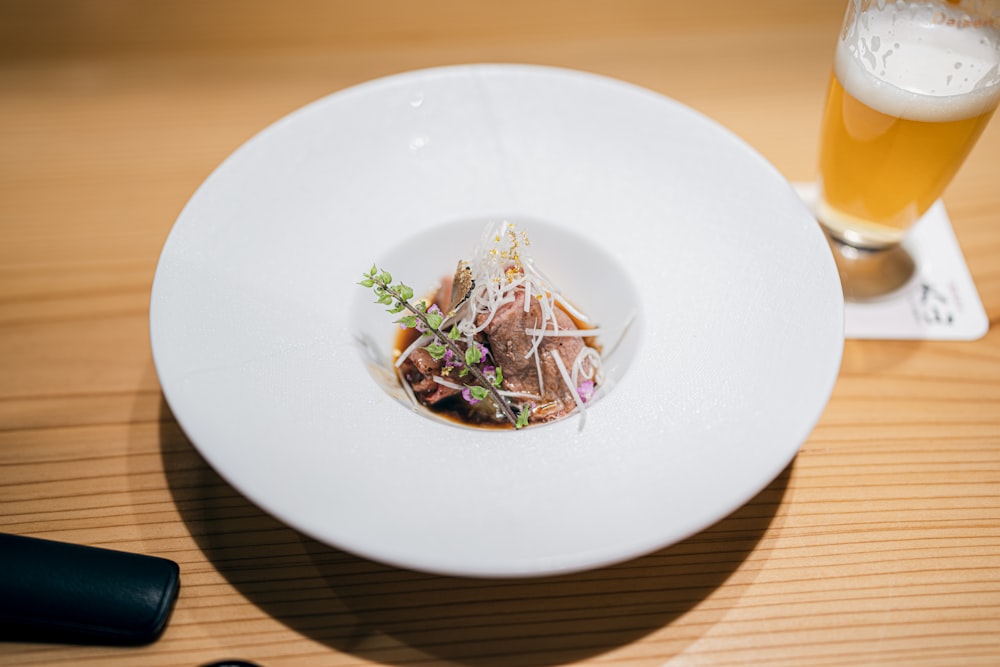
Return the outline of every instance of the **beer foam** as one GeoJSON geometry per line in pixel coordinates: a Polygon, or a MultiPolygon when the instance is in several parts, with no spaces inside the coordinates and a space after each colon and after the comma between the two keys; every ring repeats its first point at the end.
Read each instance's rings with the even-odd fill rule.
{"type": "Polygon", "coordinates": [[[887,4],[881,9],[874,5],[858,17],[838,42],[834,67],[837,78],[848,93],[869,106],[885,114],[914,120],[935,122],[957,120],[976,116],[995,108],[1000,100],[1000,33],[991,21],[976,21],[963,14],[947,14],[945,10],[930,5],[896,2],[887,4]]]}

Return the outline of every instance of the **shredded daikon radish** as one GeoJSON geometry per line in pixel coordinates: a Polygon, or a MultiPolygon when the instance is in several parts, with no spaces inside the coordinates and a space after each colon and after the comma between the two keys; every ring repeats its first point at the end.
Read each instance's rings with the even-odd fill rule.
{"type": "Polygon", "coordinates": [[[533,400],[540,400],[543,398],[541,396],[525,392],[513,392],[502,390],[498,392],[501,396],[512,398],[519,398],[533,400]]]}
{"type": "Polygon", "coordinates": [[[599,329],[576,329],[546,330],[534,328],[525,328],[525,335],[535,336],[539,335],[543,336],[560,337],[595,337],[604,334],[606,331],[599,329]]]}
{"type": "Polygon", "coordinates": [[[580,396],[578,391],[569,374],[561,357],[558,353],[550,351],[549,355],[554,361],[563,380],[570,392],[580,412],[580,423],[579,427],[581,431],[584,425],[586,410],[584,402],[580,396]]]}
{"type": "Polygon", "coordinates": [[[536,370],[539,386],[539,390],[542,395],[545,391],[544,382],[544,377],[541,368],[541,360],[539,355],[536,350],[534,354],[536,370]]]}
{"type": "Polygon", "coordinates": [[[589,380],[594,381],[596,385],[603,383],[603,375],[600,364],[601,358],[599,353],[591,347],[583,347],[578,354],[574,361],[571,373],[571,377],[574,387],[579,387],[582,381],[589,380]]]}
{"type": "Polygon", "coordinates": [[[458,390],[462,390],[464,386],[447,380],[440,376],[433,376],[433,379],[436,383],[448,388],[458,390]]]}

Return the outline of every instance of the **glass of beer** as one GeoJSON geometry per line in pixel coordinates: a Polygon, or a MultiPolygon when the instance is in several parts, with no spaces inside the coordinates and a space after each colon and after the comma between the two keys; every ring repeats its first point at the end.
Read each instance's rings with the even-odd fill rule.
{"type": "Polygon", "coordinates": [[[907,231],[941,195],[987,125],[1000,100],[1000,0],[849,0],[844,23],[838,40],[822,124],[817,218],[834,239],[857,249],[886,249],[900,243],[907,231]]]}

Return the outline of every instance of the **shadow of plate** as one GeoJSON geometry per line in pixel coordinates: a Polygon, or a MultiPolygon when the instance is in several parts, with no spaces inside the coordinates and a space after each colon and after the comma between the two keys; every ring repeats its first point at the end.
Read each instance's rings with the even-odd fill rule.
{"type": "MultiPolygon", "coordinates": [[[[519,665],[539,667],[575,662],[622,647],[664,628],[694,609],[736,572],[752,553],[771,524],[787,488],[791,466],[747,504],[701,533],[658,552],[605,568],[568,575],[525,579],[472,579],[425,574],[380,564],[314,541],[268,515],[227,484],[196,452],[162,401],[160,425],[161,455],[171,494],[185,524],[207,559],[240,593],[263,612],[298,633],[337,650],[384,664],[404,664],[428,657],[474,667],[519,665]]],[[[727,607],[721,602],[700,620],[710,625],[722,618],[727,607]]],[[[697,639],[688,630],[670,644],[674,651],[697,639]]]]}

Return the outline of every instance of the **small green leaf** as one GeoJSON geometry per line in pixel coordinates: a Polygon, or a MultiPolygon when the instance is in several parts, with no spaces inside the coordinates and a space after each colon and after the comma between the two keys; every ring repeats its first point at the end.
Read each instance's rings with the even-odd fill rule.
{"type": "Polygon", "coordinates": [[[395,306],[387,311],[391,314],[397,314],[401,312],[405,309],[405,305],[401,302],[397,302],[395,306]]]}
{"type": "Polygon", "coordinates": [[[448,333],[448,338],[453,341],[458,340],[461,336],[461,334],[457,327],[452,327],[448,333]]]}
{"type": "Polygon", "coordinates": [[[446,350],[445,346],[437,343],[432,343],[425,348],[434,360],[439,360],[444,357],[446,350]]]}
{"type": "Polygon", "coordinates": [[[378,272],[377,266],[373,264],[370,270],[367,275],[370,277],[374,278],[378,272]]]}
{"type": "Polygon", "coordinates": [[[529,406],[524,406],[518,414],[516,423],[514,428],[523,428],[527,426],[531,411],[529,406]]]}
{"type": "Polygon", "coordinates": [[[443,318],[442,315],[436,312],[427,313],[427,323],[429,327],[433,330],[438,330],[443,322],[443,318]]]}
{"type": "Polygon", "coordinates": [[[487,389],[481,386],[475,385],[477,386],[469,386],[471,396],[476,399],[481,401],[486,399],[489,393],[487,389]]]}
{"type": "Polygon", "coordinates": [[[379,281],[384,284],[387,285],[391,284],[392,280],[392,276],[388,272],[383,270],[379,276],[379,281]]]}
{"type": "Polygon", "coordinates": [[[378,303],[384,305],[390,305],[394,302],[392,296],[386,293],[379,298],[378,303]]]}
{"type": "Polygon", "coordinates": [[[365,279],[359,282],[358,284],[364,287],[369,288],[373,287],[374,283],[374,281],[370,278],[365,278],[365,279]]]}
{"type": "Polygon", "coordinates": [[[467,376],[470,372],[468,367],[463,365],[458,373],[459,377],[463,377],[467,376]]]}
{"type": "Polygon", "coordinates": [[[398,323],[407,328],[415,328],[417,321],[415,315],[407,315],[397,320],[398,323]]]}
{"type": "Polygon", "coordinates": [[[466,363],[470,365],[478,364],[481,360],[482,356],[477,345],[473,344],[468,347],[465,354],[466,363]]]}
{"type": "Polygon", "coordinates": [[[406,285],[401,282],[396,288],[396,290],[399,294],[402,299],[407,300],[411,299],[414,294],[413,289],[406,285]]]}
{"type": "Polygon", "coordinates": [[[503,381],[502,367],[497,366],[495,370],[495,376],[494,380],[493,385],[498,388],[500,387],[503,381]]]}

